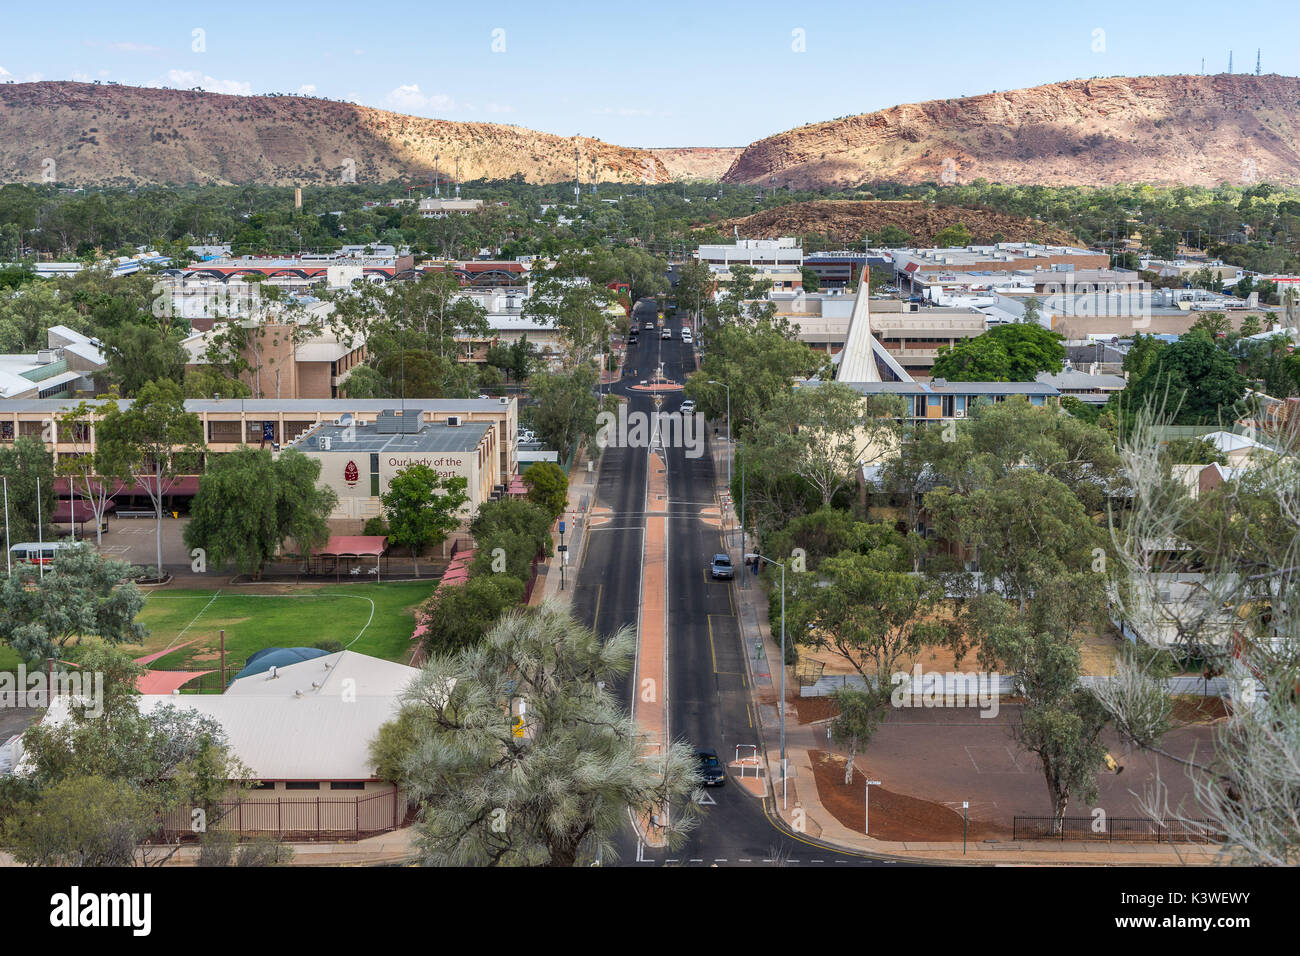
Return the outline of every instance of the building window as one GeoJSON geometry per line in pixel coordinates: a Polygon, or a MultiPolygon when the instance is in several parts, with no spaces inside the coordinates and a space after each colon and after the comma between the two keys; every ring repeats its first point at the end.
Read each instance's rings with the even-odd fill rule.
{"type": "Polygon", "coordinates": [[[275,790],[275,781],[254,781],[250,787],[251,790],[264,791],[271,791],[275,790]]]}
{"type": "Polygon", "coordinates": [[[355,791],[364,790],[365,784],[359,781],[344,781],[340,782],[330,782],[330,790],[340,790],[355,791]]]}
{"type": "Polygon", "coordinates": [[[320,789],[320,782],[292,781],[287,781],[285,785],[285,790],[298,790],[307,791],[320,789]]]}

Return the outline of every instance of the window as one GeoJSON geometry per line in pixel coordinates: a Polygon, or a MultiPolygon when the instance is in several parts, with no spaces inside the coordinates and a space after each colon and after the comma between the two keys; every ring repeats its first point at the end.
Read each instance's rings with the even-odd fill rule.
{"type": "Polygon", "coordinates": [[[275,790],[275,781],[256,781],[251,784],[250,789],[260,791],[275,790]]]}
{"type": "Polygon", "coordinates": [[[358,781],[344,781],[342,782],[330,782],[330,789],[335,790],[358,791],[363,790],[365,786],[364,782],[358,781]]]}
{"type": "Polygon", "coordinates": [[[320,782],[292,781],[287,781],[285,785],[285,790],[320,790],[320,782]]]}

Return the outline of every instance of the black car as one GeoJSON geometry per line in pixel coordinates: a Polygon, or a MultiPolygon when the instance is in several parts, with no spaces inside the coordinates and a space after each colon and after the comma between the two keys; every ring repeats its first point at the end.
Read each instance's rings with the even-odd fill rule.
{"type": "Polygon", "coordinates": [[[725,770],[715,750],[702,749],[695,752],[699,773],[705,786],[720,786],[726,783],[725,770]]]}

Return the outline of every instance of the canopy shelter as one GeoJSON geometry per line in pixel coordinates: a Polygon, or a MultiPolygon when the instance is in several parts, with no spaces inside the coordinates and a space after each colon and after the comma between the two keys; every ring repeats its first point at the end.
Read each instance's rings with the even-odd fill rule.
{"type": "Polygon", "coordinates": [[[191,680],[215,672],[210,670],[206,671],[165,671],[151,670],[137,678],[136,685],[138,692],[143,695],[156,694],[170,694],[178,690],[191,680]]]}
{"type": "Polygon", "coordinates": [[[374,536],[362,535],[358,536],[332,535],[324,545],[311,554],[308,562],[310,571],[335,571],[337,580],[341,580],[341,568],[347,562],[351,576],[360,576],[362,562],[368,565],[370,558],[374,558],[374,567],[366,569],[368,573],[374,575],[376,581],[380,580],[380,561],[387,551],[387,537],[382,535],[374,536]]]}
{"type": "Polygon", "coordinates": [[[510,497],[525,497],[529,490],[527,486],[524,482],[521,475],[516,474],[511,476],[506,493],[510,497]]]}
{"type": "MultiPolygon", "coordinates": [[[[470,566],[474,560],[475,548],[457,550],[435,589],[431,605],[433,610],[422,619],[415,628],[411,637],[412,641],[419,642],[429,630],[430,614],[436,613],[438,598],[446,588],[460,586],[468,582],[470,566]]],[[[411,660],[423,662],[423,651],[418,645],[411,660]]]]}
{"type": "MultiPolygon", "coordinates": [[[[85,522],[93,522],[95,518],[95,513],[89,501],[73,499],[59,499],[53,511],[52,520],[54,524],[76,524],[84,527],[85,522]]],[[[105,516],[116,507],[112,501],[106,501],[102,510],[105,516]]]]}

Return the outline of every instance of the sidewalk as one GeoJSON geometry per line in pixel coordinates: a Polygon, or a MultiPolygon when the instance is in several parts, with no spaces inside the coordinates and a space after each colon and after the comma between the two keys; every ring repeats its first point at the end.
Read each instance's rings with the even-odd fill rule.
{"type": "MultiPolygon", "coordinates": [[[[414,845],[417,834],[416,826],[409,826],[357,841],[290,843],[295,855],[289,866],[361,866],[413,864],[418,859],[418,851],[414,845]]],[[[200,849],[197,844],[185,844],[164,866],[196,866],[200,849]]],[[[0,867],[19,866],[8,853],[0,852],[0,867]]],[[[155,859],[167,851],[157,848],[151,851],[155,859]]]]}
{"type": "Polygon", "coordinates": [[[562,519],[565,523],[563,542],[568,548],[569,564],[563,565],[565,554],[558,550],[561,539],[557,522],[552,528],[553,556],[538,568],[538,580],[529,599],[529,606],[537,605],[552,598],[566,605],[571,602],[586,542],[586,530],[595,500],[599,477],[599,459],[593,463],[592,470],[588,472],[588,463],[592,461],[584,450],[575,455],[569,474],[568,504],[562,519]],[[561,591],[562,577],[564,586],[561,591]]]}
{"type": "MultiPolygon", "coordinates": [[[[738,531],[727,542],[738,570],[735,592],[742,641],[746,649],[770,790],[763,799],[768,816],[791,832],[836,847],[869,855],[923,863],[990,865],[1120,865],[1133,866],[1226,865],[1228,861],[1222,847],[1191,844],[1176,844],[1030,841],[989,843],[969,841],[964,852],[961,843],[877,840],[845,826],[821,804],[809,751],[827,751],[824,724],[800,724],[786,703],[787,778],[782,781],[779,750],[781,673],[779,635],[774,637],[768,622],[767,599],[757,579],[744,568],[738,531]]],[[[720,489],[726,478],[725,445],[722,456],[715,453],[720,489]]],[[[786,694],[798,693],[792,670],[786,673],[786,694]]],[[[728,527],[735,527],[734,513],[728,527]]],[[[861,773],[862,756],[856,765],[861,773]]]]}

